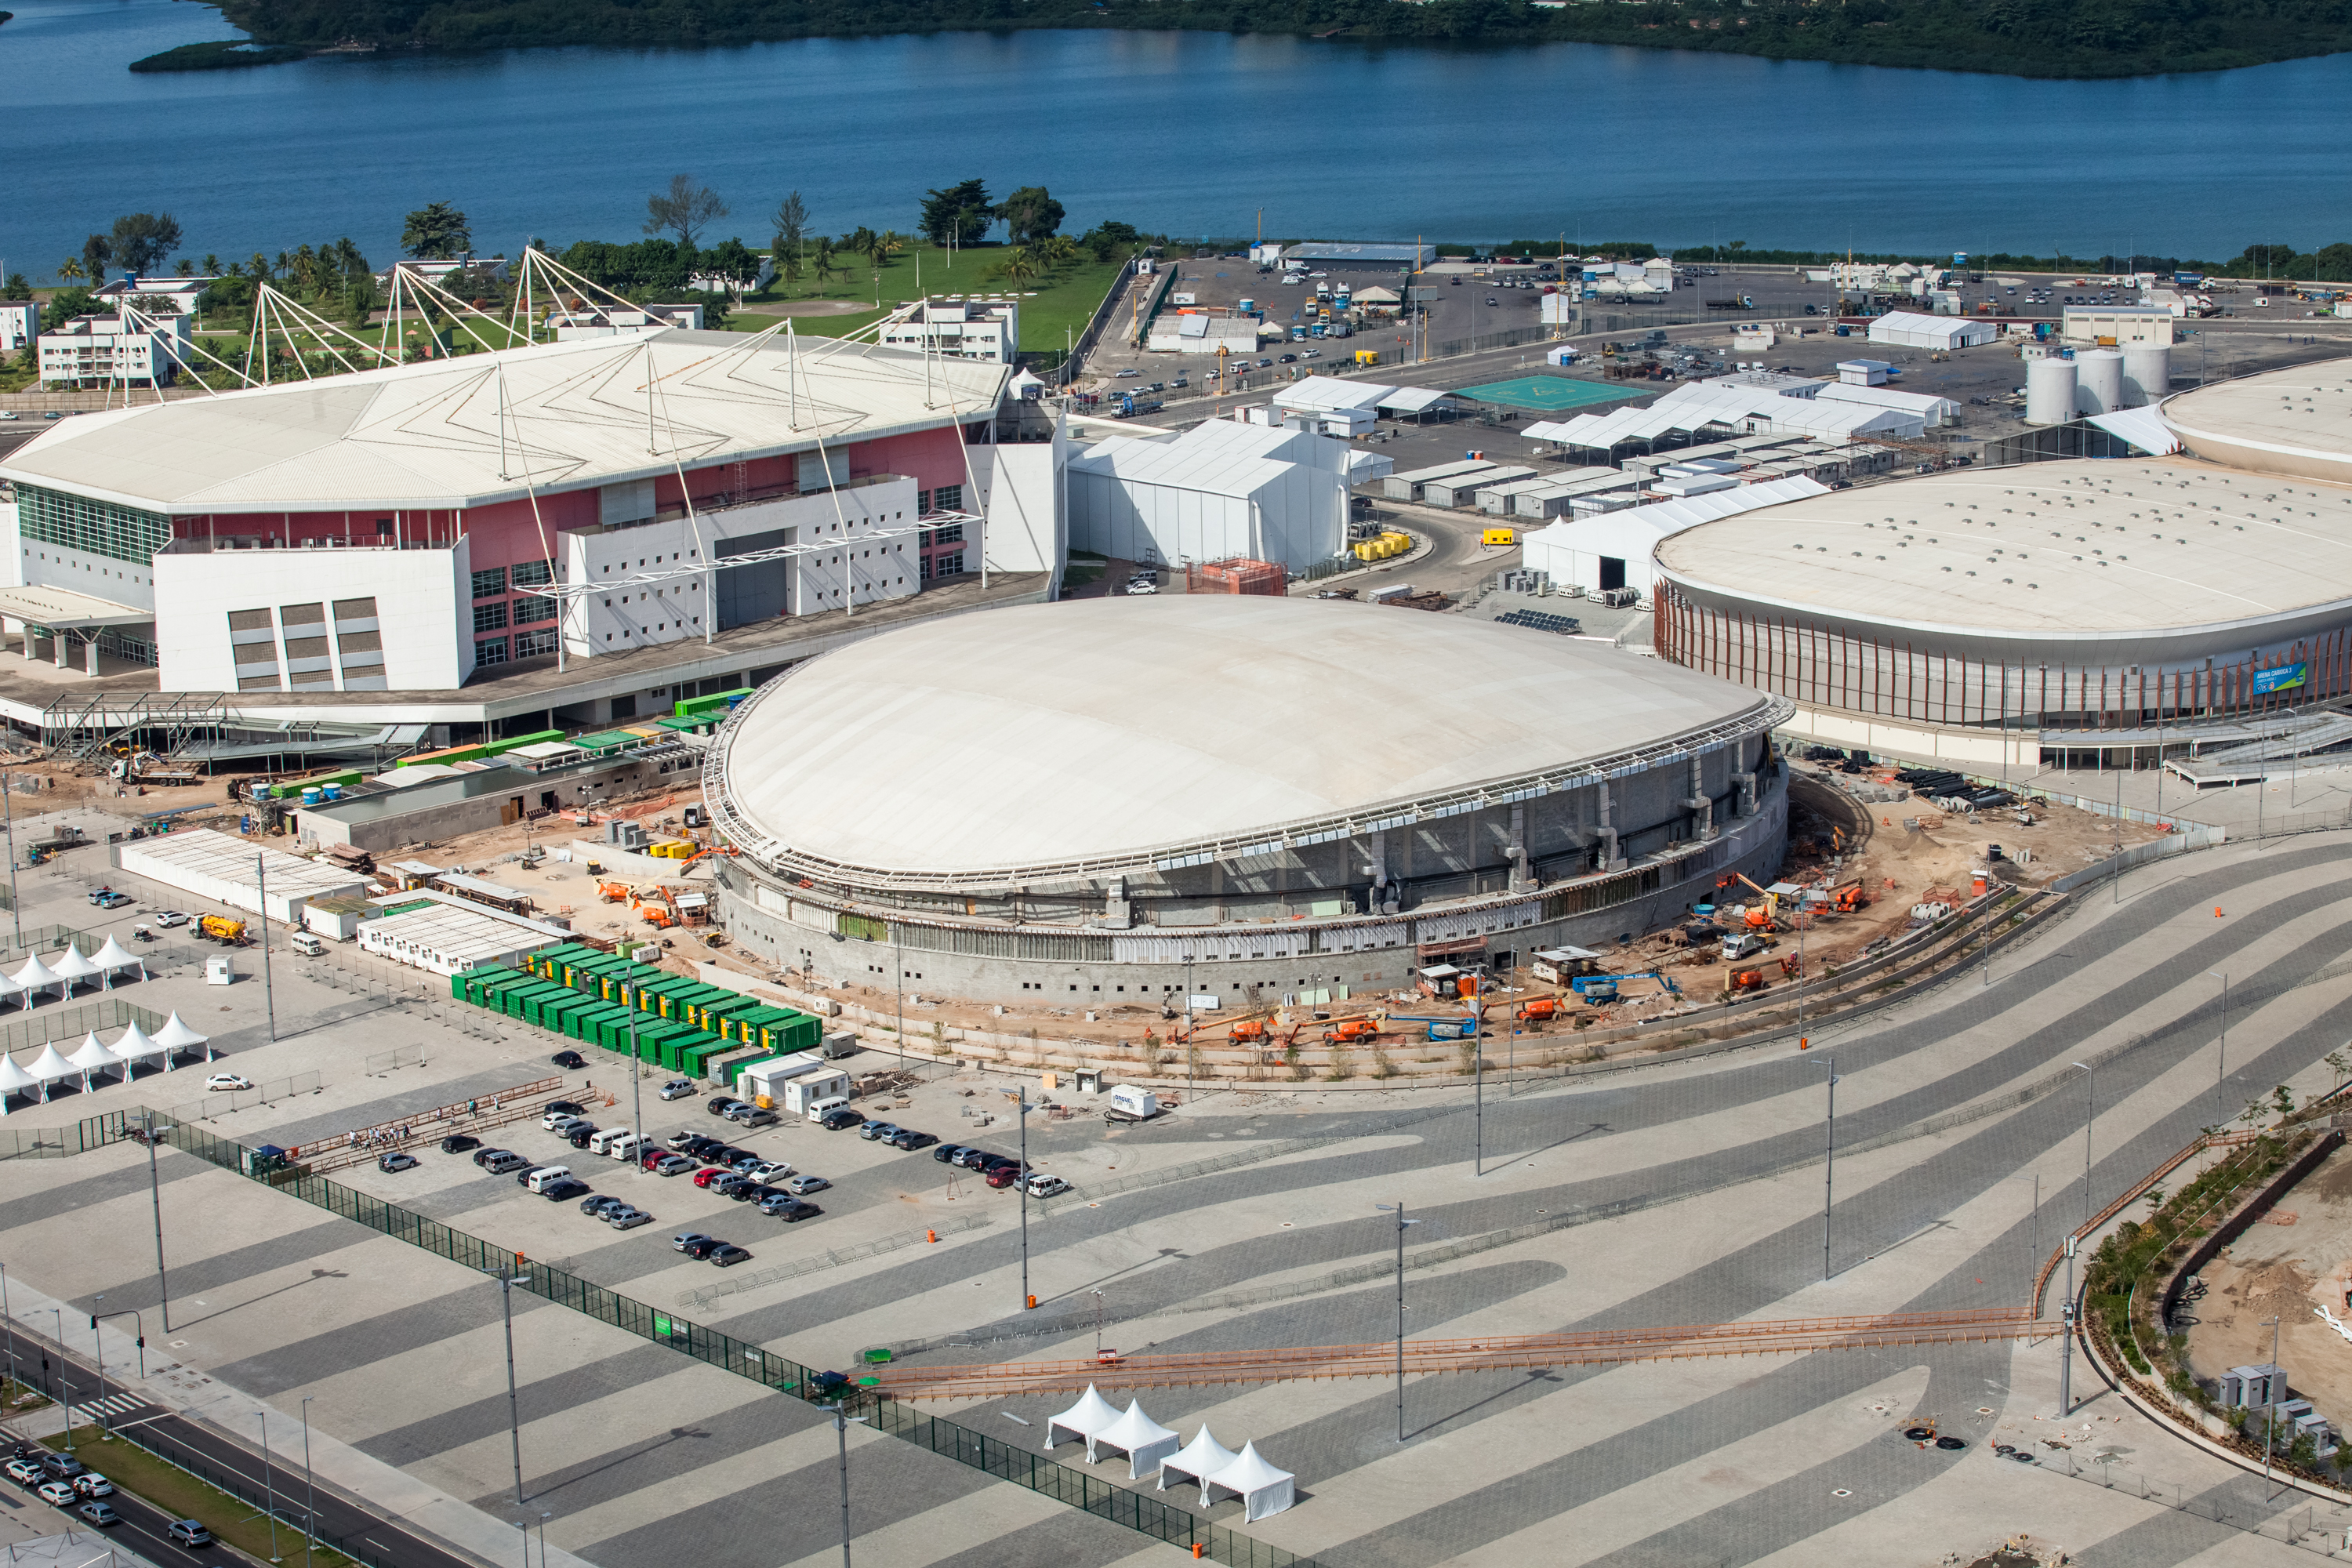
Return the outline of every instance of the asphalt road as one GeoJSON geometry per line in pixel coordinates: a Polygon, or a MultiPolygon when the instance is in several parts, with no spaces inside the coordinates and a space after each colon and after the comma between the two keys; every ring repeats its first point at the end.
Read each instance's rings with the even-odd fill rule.
{"type": "MultiPolygon", "coordinates": [[[[32,1385],[71,1402],[78,1428],[88,1403],[104,1404],[100,1419],[110,1429],[132,1431],[140,1442],[200,1475],[209,1470],[216,1485],[275,1501],[274,1510],[283,1528],[282,1543],[289,1559],[299,1551],[307,1492],[296,1434],[291,1466],[279,1455],[270,1464],[206,1424],[147,1402],[127,1403],[117,1382],[100,1383],[96,1368],[62,1355],[57,1346],[19,1337],[15,1352],[32,1385]]],[[[323,1488],[315,1492],[319,1537],[380,1568],[481,1568],[478,1561],[422,1538],[323,1488]]],[[[215,1549],[187,1550],[163,1533],[175,1516],[119,1489],[110,1499],[124,1521],[119,1529],[126,1546],[166,1568],[221,1568],[227,1555],[215,1549]]],[[[106,1473],[102,1449],[83,1441],[75,1453],[89,1468],[106,1473]]],[[[60,1522],[89,1528],[71,1510],[58,1510],[60,1522]]]]}

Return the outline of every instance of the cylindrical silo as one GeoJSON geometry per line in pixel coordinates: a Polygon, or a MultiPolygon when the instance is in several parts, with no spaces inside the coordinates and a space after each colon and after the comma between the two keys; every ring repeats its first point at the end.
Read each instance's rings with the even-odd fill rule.
{"type": "Polygon", "coordinates": [[[2112,413],[2126,406],[2123,392],[2124,356],[2114,349],[2095,349],[2078,353],[2074,361],[2076,374],[2075,407],[2085,416],[2112,413]]]}
{"type": "Polygon", "coordinates": [[[2026,362],[2027,378],[2026,420],[2029,424],[2044,426],[2064,423],[2074,416],[2077,382],[2075,364],[2073,360],[2053,357],[2026,362]]]}
{"type": "Polygon", "coordinates": [[[2169,347],[2155,345],[2135,345],[2123,349],[2123,387],[2126,406],[2146,406],[2161,401],[2169,392],[2169,347]]]}

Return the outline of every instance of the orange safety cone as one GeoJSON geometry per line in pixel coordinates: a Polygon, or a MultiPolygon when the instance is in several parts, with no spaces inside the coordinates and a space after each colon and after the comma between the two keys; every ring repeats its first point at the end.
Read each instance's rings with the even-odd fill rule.
{"type": "Polygon", "coordinates": [[[2222,910],[2221,907],[2216,906],[2213,910],[2214,918],[2222,918],[2222,910]]]}
{"type": "Polygon", "coordinates": [[[1809,1037],[1800,1037],[1799,1050],[1806,1050],[1810,1048],[1810,1042],[1809,1037]]]}

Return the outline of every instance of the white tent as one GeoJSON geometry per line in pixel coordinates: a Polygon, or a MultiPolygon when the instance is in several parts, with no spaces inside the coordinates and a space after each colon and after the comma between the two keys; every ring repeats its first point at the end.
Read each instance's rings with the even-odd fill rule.
{"type": "Polygon", "coordinates": [[[205,1061],[212,1058],[207,1037],[196,1033],[184,1023],[174,1009],[165,1024],[153,1037],[155,1044],[164,1048],[166,1071],[172,1068],[175,1054],[184,1050],[201,1049],[205,1061]]]}
{"type": "Polygon", "coordinates": [[[1162,1462],[1158,1481],[1159,1489],[1167,1489],[1171,1475],[1201,1483],[1202,1488],[1202,1508],[1208,1507],[1207,1481],[1209,1477],[1229,1467],[1239,1457],[1216,1441],[1205,1423],[1194,1439],[1181,1451],[1162,1462]]]}
{"type": "Polygon", "coordinates": [[[24,989],[13,979],[0,974],[0,1002],[11,998],[24,998],[24,989]]]}
{"type": "Polygon", "coordinates": [[[1095,1437],[1120,1421],[1121,1413],[1100,1395],[1090,1383],[1084,1395],[1073,1407],[1049,1419],[1045,1447],[1049,1449],[1055,1444],[1058,1433],[1067,1432],[1072,1437],[1084,1438],[1087,1444],[1088,1463],[1095,1459],[1095,1437]]]}
{"type": "Polygon", "coordinates": [[[60,1053],[53,1042],[44,1046],[42,1053],[25,1069],[42,1085],[42,1100],[46,1101],[47,1090],[49,1084],[76,1076],[80,1070],[60,1053]]]}
{"type": "Polygon", "coordinates": [[[1139,1479],[1157,1472],[1162,1462],[1176,1450],[1181,1440],[1177,1431],[1158,1425],[1142,1411],[1139,1400],[1131,1399],[1129,1406],[1112,1426],[1096,1434],[1090,1446],[1098,1445],[1125,1452],[1130,1459],[1130,1479],[1139,1479]]]}
{"type": "Polygon", "coordinates": [[[48,966],[50,971],[65,986],[66,994],[69,996],[74,984],[82,980],[98,978],[103,973],[100,966],[70,944],[48,966]]]}
{"type": "Polygon", "coordinates": [[[14,984],[25,994],[27,1006],[31,1005],[34,994],[43,989],[54,986],[58,988],[62,996],[68,985],[34,954],[29,954],[26,963],[12,978],[14,984]]]}
{"type": "Polygon", "coordinates": [[[137,1023],[133,1021],[111,1048],[113,1056],[124,1066],[126,1082],[129,1078],[131,1066],[139,1061],[161,1056],[168,1059],[171,1051],[144,1032],[137,1023]]]}
{"type": "Polygon", "coordinates": [[[1295,1502],[1295,1475],[1277,1469],[1259,1456],[1251,1441],[1231,1465],[1203,1480],[1204,1500],[1210,1488],[1219,1488],[1240,1494],[1244,1500],[1245,1521],[1255,1521],[1289,1509],[1295,1502]]]}
{"type": "Polygon", "coordinates": [[[15,1062],[13,1058],[0,1054],[0,1114],[5,1114],[5,1102],[7,1095],[26,1092],[39,1088],[39,1081],[15,1062]]]}
{"type": "Polygon", "coordinates": [[[121,1068],[127,1080],[128,1069],[124,1063],[102,1044],[93,1031],[87,1034],[84,1043],[69,1059],[69,1064],[82,1072],[85,1091],[94,1087],[94,1075],[99,1072],[121,1068]]]}
{"type": "Polygon", "coordinates": [[[91,962],[109,977],[107,983],[110,989],[110,975],[122,971],[135,969],[142,980],[147,978],[143,966],[143,960],[137,954],[121,947],[110,932],[102,946],[91,958],[91,962]]]}

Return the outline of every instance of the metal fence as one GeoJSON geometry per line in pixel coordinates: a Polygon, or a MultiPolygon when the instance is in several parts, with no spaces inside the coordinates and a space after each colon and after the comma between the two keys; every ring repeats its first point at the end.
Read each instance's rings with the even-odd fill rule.
{"type": "Polygon", "coordinates": [[[860,1244],[797,1258],[786,1264],[740,1275],[731,1273],[717,1283],[680,1293],[677,1300],[680,1306],[700,1308],[724,1298],[912,1247],[930,1244],[934,1235],[961,1234],[990,1226],[994,1221],[988,1216],[965,1216],[925,1230],[897,1233],[860,1244]]]}
{"type": "Polygon", "coordinates": [[[812,1402],[838,1398],[882,1431],[1159,1540],[1200,1549],[1204,1556],[1237,1568],[1315,1568],[1311,1562],[1214,1524],[1182,1509],[872,1394],[857,1384],[824,1382],[803,1364],[681,1318],[393,1204],[299,1170],[248,1171],[247,1147],[196,1128],[182,1126],[172,1138],[180,1148],[221,1168],[247,1174],[320,1208],[473,1269],[513,1279],[533,1294],[781,1393],[812,1402]]]}
{"type": "Polygon", "coordinates": [[[0,1161],[30,1158],[62,1158],[99,1149],[125,1138],[125,1112],[115,1111],[58,1126],[22,1130],[0,1128],[0,1161]]]}
{"type": "Polygon", "coordinates": [[[207,1120],[214,1116],[257,1106],[268,1106],[297,1096],[320,1092],[321,1086],[320,1075],[314,1071],[262,1082],[250,1090],[209,1091],[205,1099],[158,1110],[159,1120],[179,1124],[207,1120]]]}
{"type": "MultiPolygon", "coordinates": [[[[2225,841],[2228,834],[2221,828],[2200,825],[2163,838],[2130,847],[2095,864],[2056,879],[2047,885],[2052,891],[2069,892],[2099,880],[2114,878],[2127,869],[2150,861],[2211,847],[2225,841]]],[[[2346,826],[2339,816],[2332,826],[2346,826]]]]}
{"type": "Polygon", "coordinates": [[[105,996],[80,1005],[34,1013],[0,1026],[0,1052],[12,1052],[58,1040],[77,1039],[95,1030],[125,1027],[135,1022],[150,1035],[165,1026],[165,1016],[111,996],[105,996]]]}

